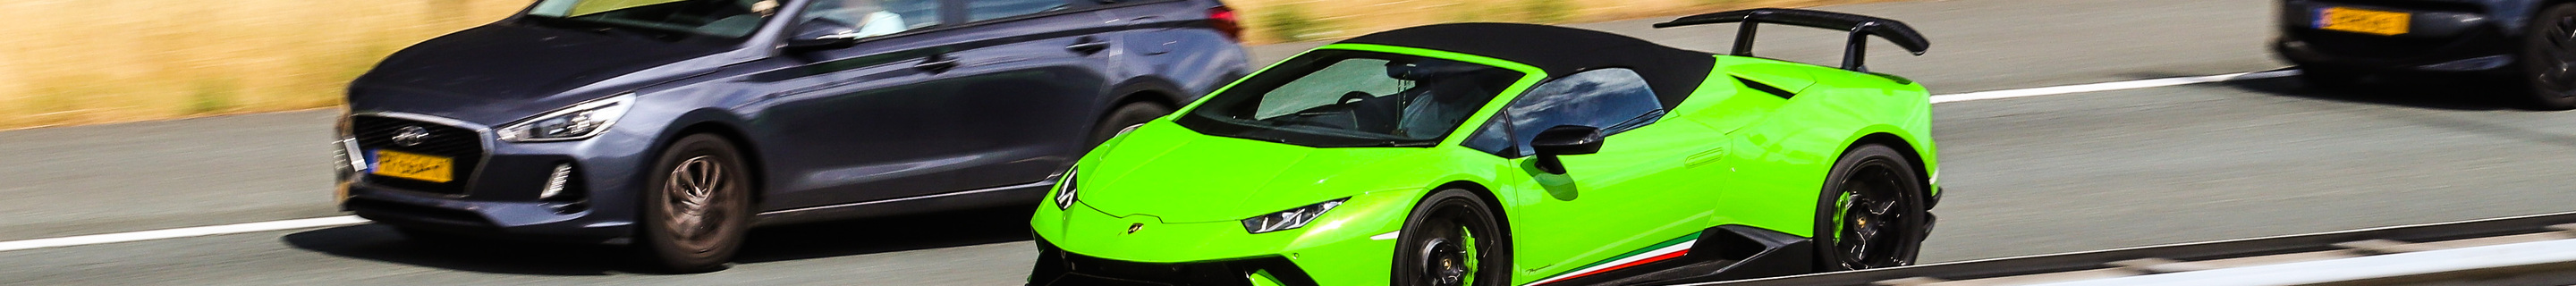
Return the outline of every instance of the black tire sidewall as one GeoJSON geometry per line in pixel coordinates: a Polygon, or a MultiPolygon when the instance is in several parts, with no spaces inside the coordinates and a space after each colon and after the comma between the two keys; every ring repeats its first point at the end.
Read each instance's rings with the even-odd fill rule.
{"type": "Polygon", "coordinates": [[[1477,251],[1486,257],[1479,258],[1475,285],[1509,285],[1513,272],[1511,265],[1511,236],[1505,232],[1489,202],[1468,190],[1456,189],[1444,189],[1425,197],[1410,213],[1398,235],[1394,263],[1390,269],[1393,286],[1414,286],[1412,277],[1421,270],[1408,268],[1423,264],[1415,254],[1422,251],[1420,244],[1432,230],[1420,228],[1427,224],[1432,215],[1446,207],[1462,208],[1480,215],[1478,220],[1485,225],[1481,230],[1469,225],[1470,231],[1476,233],[1478,241],[1486,245],[1477,247],[1477,251]]]}
{"type": "Polygon", "coordinates": [[[2517,54],[2523,60],[2516,75],[2523,77],[2518,80],[2529,90],[2522,100],[2526,108],[2537,110],[2565,110],[2576,107],[2576,91],[2554,89],[2541,83],[2539,77],[2543,74],[2542,69],[2554,67],[2555,63],[2548,63],[2542,49],[2556,49],[2548,43],[2547,29],[2543,27],[2562,17],[2576,16],[2576,4],[2559,4],[2542,8],[2531,20],[2523,34],[2521,48],[2517,54]]]}
{"type": "Polygon", "coordinates": [[[1918,166],[1914,166],[1894,148],[1872,144],[1863,145],[1846,152],[1835,164],[1825,181],[1816,205],[1814,229],[1810,240],[1814,250],[1814,269],[1819,272],[1844,271],[1838,262],[1841,254],[1833,240],[1839,233],[1835,230],[1841,223],[1834,219],[1843,182],[1854,174],[1855,169],[1874,160],[1883,160],[1894,168],[1900,182],[1908,182],[1906,189],[1899,192],[1903,211],[1909,212],[1906,221],[1902,222],[1909,238],[1907,248],[1899,253],[1908,261],[1916,261],[1922,247],[1921,242],[1927,232],[1923,229],[1928,211],[1924,207],[1925,188],[1918,166]]]}
{"type": "Polygon", "coordinates": [[[754,183],[747,174],[738,151],[730,141],[709,134],[699,134],[684,137],[673,142],[658,158],[654,168],[649,170],[639,205],[638,230],[635,240],[638,254],[656,270],[674,273],[695,273],[722,270],[738,251],[748,227],[750,216],[748,191],[754,183]],[[709,251],[701,252],[683,249],[663,224],[662,219],[670,215],[662,205],[668,194],[663,188],[671,170],[685,159],[708,155],[725,170],[728,177],[736,182],[718,193],[723,203],[713,207],[724,208],[732,215],[721,220],[715,243],[709,251]]]}

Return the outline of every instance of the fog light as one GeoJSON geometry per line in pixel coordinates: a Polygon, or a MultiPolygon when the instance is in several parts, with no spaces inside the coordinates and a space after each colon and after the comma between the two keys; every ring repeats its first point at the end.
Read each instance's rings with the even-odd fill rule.
{"type": "Polygon", "coordinates": [[[351,173],[362,173],[369,169],[363,152],[358,146],[355,139],[351,138],[343,138],[336,142],[338,146],[334,149],[335,161],[338,166],[345,167],[345,170],[351,173]]]}
{"type": "Polygon", "coordinates": [[[542,204],[561,214],[574,214],[587,210],[584,190],[580,182],[573,179],[577,174],[574,167],[568,163],[556,165],[538,195],[538,199],[548,203],[542,204]]]}
{"type": "Polygon", "coordinates": [[[572,173],[572,166],[568,164],[558,164],[553,170],[544,187],[538,195],[540,200],[555,199],[560,195],[563,195],[565,190],[569,187],[572,173]]]}

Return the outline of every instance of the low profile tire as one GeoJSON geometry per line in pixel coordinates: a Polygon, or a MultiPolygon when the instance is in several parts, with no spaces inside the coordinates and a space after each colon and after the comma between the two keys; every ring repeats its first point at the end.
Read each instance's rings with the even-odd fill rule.
{"type": "Polygon", "coordinates": [[[1510,285],[1510,246],[1508,234],[1502,233],[1495,215],[1485,200],[1466,190],[1446,189],[1429,196],[1414,208],[1399,235],[1392,284],[1400,286],[1510,285]]]}
{"type": "Polygon", "coordinates": [[[1816,252],[1817,271],[1824,272],[1893,267],[1913,264],[1921,247],[1921,242],[1927,232],[1927,212],[1923,205],[1926,189],[1917,167],[1913,166],[1895,149],[1878,145],[1865,145],[1847,152],[1834,166],[1827,180],[1818,204],[1813,242],[1816,252]]]}
{"type": "Polygon", "coordinates": [[[1108,113],[1103,118],[1092,133],[1092,144],[1097,145],[1111,139],[1127,128],[1145,123],[1153,119],[1170,114],[1173,110],[1160,104],[1148,102],[1135,102],[1122,105],[1108,113]]]}
{"type": "Polygon", "coordinates": [[[2576,4],[2560,4],[2545,8],[2535,17],[2524,37],[2525,46],[2520,57],[2522,70],[2520,74],[2529,87],[2529,91],[2522,101],[2526,108],[2537,110],[2564,110],[2576,108],[2576,4]]]}
{"type": "Polygon", "coordinates": [[[739,249],[751,217],[748,193],[751,181],[734,145],[718,136],[700,134],[684,137],[674,142],[659,158],[644,193],[635,250],[649,268],[675,273],[695,273],[722,270],[739,249]]]}

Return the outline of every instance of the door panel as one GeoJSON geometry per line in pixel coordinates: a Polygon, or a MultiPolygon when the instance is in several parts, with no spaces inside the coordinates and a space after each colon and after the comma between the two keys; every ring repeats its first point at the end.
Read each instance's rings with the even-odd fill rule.
{"type": "Polygon", "coordinates": [[[1511,208],[1516,262],[1523,277],[1546,277],[1562,274],[1704,229],[1713,210],[1724,179],[1723,168],[1708,160],[1722,157],[1728,143],[1722,132],[1672,116],[1640,75],[1631,70],[1614,68],[1588,71],[1556,78],[1536,86],[1504,108],[1495,124],[1503,128],[1485,128],[1472,138],[1497,138],[1487,132],[1506,132],[1513,147],[1495,153],[1510,158],[1516,168],[1504,174],[1521,203],[1511,208]],[[1566,169],[1566,174],[1549,174],[1534,167],[1538,157],[1529,145],[1538,131],[1561,125],[1596,127],[1607,135],[1600,150],[1593,154],[1557,156],[1566,169]]]}
{"type": "MultiPolygon", "coordinates": [[[[989,6],[1000,12],[969,9],[969,14],[1002,17],[1003,21],[973,24],[982,43],[964,47],[952,55],[961,65],[935,75],[937,104],[919,107],[939,113],[938,145],[911,151],[946,159],[953,169],[945,186],[947,192],[1037,182],[1060,172],[1089,147],[1089,133],[1107,102],[1107,58],[1116,56],[1113,37],[1085,34],[1109,23],[1096,12],[1044,12],[1032,15],[1000,16],[991,15],[1028,9],[1030,0],[1001,0],[989,6]]],[[[995,2],[986,0],[966,0],[970,3],[995,2]]]]}
{"type": "Polygon", "coordinates": [[[927,0],[886,1],[882,6],[839,6],[845,2],[808,2],[811,14],[799,15],[800,19],[824,19],[850,24],[873,25],[856,29],[870,36],[852,47],[814,50],[782,50],[779,55],[766,60],[785,68],[757,73],[741,80],[782,90],[745,105],[765,176],[767,195],[759,209],[773,210],[882,199],[941,188],[940,158],[900,152],[937,144],[894,135],[921,133],[933,126],[916,106],[931,104],[936,87],[920,84],[934,79],[935,74],[912,66],[941,58],[956,45],[967,43],[953,30],[929,30],[890,34],[880,34],[915,29],[932,29],[941,22],[935,12],[938,2],[927,0]]]}
{"type": "MultiPolygon", "coordinates": [[[[929,121],[931,112],[913,107],[934,104],[938,87],[922,84],[934,75],[909,67],[923,57],[906,55],[903,60],[878,62],[872,65],[788,82],[811,84],[807,87],[778,94],[750,120],[763,139],[770,188],[773,192],[767,203],[775,209],[889,198],[894,193],[909,193],[941,187],[933,171],[939,160],[905,151],[939,144],[920,140],[937,122],[929,121]]],[[[836,64],[824,61],[804,68],[821,68],[836,64]]],[[[844,62],[839,65],[857,65],[870,63],[844,62]]]]}
{"type": "Polygon", "coordinates": [[[1703,229],[1719,203],[1716,198],[1723,193],[1723,166],[1707,165],[1691,166],[1689,158],[1709,152],[1723,152],[1727,142],[1721,134],[1700,125],[1677,123],[1651,125],[1607,137],[1599,154],[1559,156],[1568,171],[1565,175],[1548,174],[1533,167],[1534,156],[1513,160],[1527,177],[1520,189],[1544,190],[1524,199],[1534,202],[1514,210],[1515,230],[1516,258],[1528,275],[1551,276],[1695,232],[1703,229]]]}

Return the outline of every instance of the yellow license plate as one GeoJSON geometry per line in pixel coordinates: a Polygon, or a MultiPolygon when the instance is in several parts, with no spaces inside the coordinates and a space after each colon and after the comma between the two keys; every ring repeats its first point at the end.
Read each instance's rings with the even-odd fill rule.
{"type": "Polygon", "coordinates": [[[2331,7],[2319,10],[2316,25],[2319,29],[2379,35],[2384,36],[2403,34],[2408,33],[2411,20],[2411,14],[2403,12],[2382,11],[2339,7],[2331,7]]]}
{"type": "Polygon", "coordinates": [[[371,173],[377,175],[441,183],[452,181],[453,171],[453,159],[449,157],[416,154],[387,150],[377,150],[376,155],[377,162],[371,173]]]}

